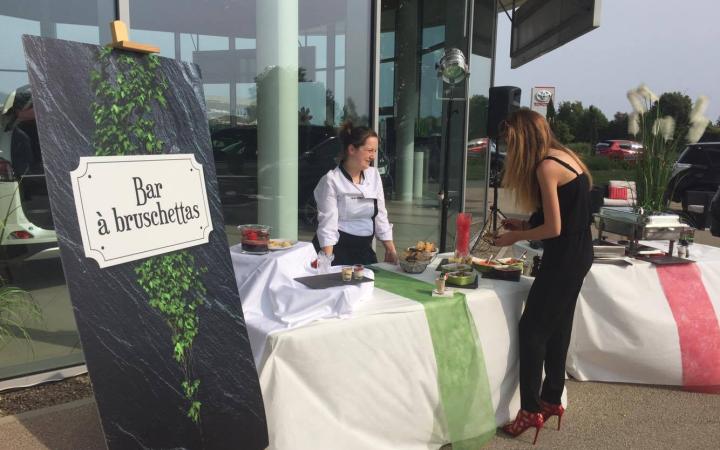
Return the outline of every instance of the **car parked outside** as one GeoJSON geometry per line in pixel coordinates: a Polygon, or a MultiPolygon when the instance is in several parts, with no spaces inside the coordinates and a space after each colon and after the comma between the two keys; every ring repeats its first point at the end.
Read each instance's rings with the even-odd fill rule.
{"type": "Polygon", "coordinates": [[[667,190],[667,194],[673,201],[680,202],[688,191],[706,191],[714,194],[720,186],[720,142],[704,142],[688,145],[680,155],[673,168],[670,181],[667,190]]]}
{"type": "Polygon", "coordinates": [[[29,86],[25,85],[8,94],[3,105],[0,117],[0,259],[7,261],[37,260],[58,257],[57,237],[54,228],[40,150],[38,134],[29,86]]]}
{"type": "Polygon", "coordinates": [[[597,155],[609,158],[609,159],[629,161],[636,161],[642,153],[642,144],[634,141],[624,140],[606,140],[597,143],[595,149],[597,155]]]}

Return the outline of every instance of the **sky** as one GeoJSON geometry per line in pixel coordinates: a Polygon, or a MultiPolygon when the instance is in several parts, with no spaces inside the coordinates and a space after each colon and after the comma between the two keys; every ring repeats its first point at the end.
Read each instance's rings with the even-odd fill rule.
{"type": "Polygon", "coordinates": [[[600,27],[516,69],[510,69],[510,22],[504,13],[499,16],[495,76],[495,86],[512,85],[522,88],[522,105],[529,106],[530,89],[534,86],[556,86],[556,102],[580,100],[586,108],[591,104],[600,108],[610,120],[616,111],[630,112],[631,108],[626,97],[626,92],[644,82],[659,95],[663,92],[680,91],[695,99],[700,95],[708,95],[710,102],[706,116],[716,123],[720,115],[720,0],[603,0],[600,27]]]}

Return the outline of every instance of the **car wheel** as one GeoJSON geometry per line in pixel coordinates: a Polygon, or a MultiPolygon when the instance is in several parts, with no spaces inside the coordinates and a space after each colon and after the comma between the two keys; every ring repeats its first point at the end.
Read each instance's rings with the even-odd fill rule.
{"type": "Polygon", "coordinates": [[[314,196],[310,196],[303,203],[300,209],[300,218],[302,222],[306,225],[311,226],[316,228],[318,224],[317,213],[317,206],[315,201],[314,196]]]}

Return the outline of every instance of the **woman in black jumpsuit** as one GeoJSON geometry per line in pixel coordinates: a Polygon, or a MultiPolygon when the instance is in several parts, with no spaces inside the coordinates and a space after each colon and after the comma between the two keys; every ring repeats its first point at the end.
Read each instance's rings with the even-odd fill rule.
{"type": "Polygon", "coordinates": [[[544,422],[554,415],[558,415],[558,430],[564,409],[561,403],[565,377],[565,363],[569,345],[575,306],[584,279],[593,261],[590,202],[591,179],[587,168],[575,154],[557,142],[543,116],[528,110],[520,110],[507,119],[506,134],[508,153],[504,185],[514,190],[522,206],[539,208],[538,214],[534,214],[530,223],[518,220],[506,220],[503,225],[510,231],[498,236],[495,244],[502,246],[526,239],[543,239],[544,249],[540,271],[531,288],[519,326],[521,409],[515,420],[502,429],[515,437],[530,427],[536,427],[535,439],[544,422]],[[545,370],[545,379],[541,386],[543,366],[545,370]]]}

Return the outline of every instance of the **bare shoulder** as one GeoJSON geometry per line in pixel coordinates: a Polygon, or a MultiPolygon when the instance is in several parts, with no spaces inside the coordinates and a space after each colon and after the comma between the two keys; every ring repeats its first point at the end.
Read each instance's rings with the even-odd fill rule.
{"type": "MultiPolygon", "coordinates": [[[[558,159],[571,166],[577,173],[582,173],[582,169],[573,156],[564,151],[556,149],[551,149],[547,155],[558,159]]],[[[556,162],[550,161],[555,167],[560,165],[556,162]]],[[[548,162],[547,160],[543,162],[548,162]]]]}
{"type": "Polygon", "coordinates": [[[538,165],[536,169],[536,174],[539,176],[550,176],[559,172],[558,168],[559,166],[557,163],[549,159],[543,159],[538,165]]]}

